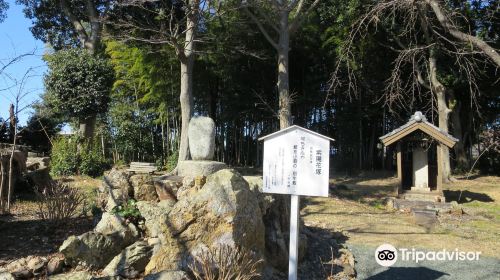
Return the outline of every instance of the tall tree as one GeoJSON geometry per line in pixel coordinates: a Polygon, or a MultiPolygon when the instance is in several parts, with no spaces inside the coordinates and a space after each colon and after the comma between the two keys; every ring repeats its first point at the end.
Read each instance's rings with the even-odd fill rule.
{"type": "Polygon", "coordinates": [[[113,29],[114,37],[120,40],[139,42],[155,45],[162,44],[171,46],[175,51],[178,60],[180,64],[180,90],[179,97],[181,112],[181,130],[178,161],[189,159],[188,132],[189,121],[193,113],[193,74],[195,61],[196,49],[200,27],[207,17],[212,16],[219,11],[209,6],[210,1],[200,0],[187,0],[172,2],[167,1],[151,2],[147,1],[141,2],[129,0],[122,0],[115,8],[113,15],[108,22],[113,29]]]}
{"type": "MultiPolygon", "coordinates": [[[[98,0],[15,0],[26,7],[24,9],[25,16],[34,21],[31,30],[35,38],[51,44],[56,50],[70,46],[79,46],[87,50],[92,54],[97,54],[100,48],[102,35],[103,23],[103,19],[109,10],[112,1],[98,0]]],[[[92,137],[95,128],[96,118],[96,114],[91,114],[80,118],[79,123],[80,124],[79,131],[85,138],[92,137]]]]}
{"type": "Polygon", "coordinates": [[[268,1],[248,0],[243,2],[245,11],[262,33],[266,39],[276,50],[278,59],[278,77],[277,84],[279,99],[279,113],[280,129],[290,126],[292,122],[291,107],[292,99],[291,101],[289,82],[289,61],[290,39],[310,13],[321,0],[315,0],[307,7],[309,1],[303,0],[274,0],[268,1]]]}
{"type": "Polygon", "coordinates": [[[114,71],[108,60],[93,54],[84,49],[71,48],[73,49],[62,50],[46,57],[49,70],[44,80],[46,91],[44,95],[44,100],[46,104],[55,115],[65,117],[68,122],[72,118],[80,123],[80,126],[89,122],[89,116],[92,116],[92,121],[82,136],[87,139],[91,139],[94,134],[95,120],[97,115],[106,112],[110,98],[110,93],[114,77],[114,71]]]}
{"type": "MultiPolygon", "coordinates": [[[[449,115],[453,111],[456,100],[454,92],[445,78],[445,74],[452,75],[453,71],[468,82],[472,106],[477,105],[476,99],[479,92],[477,81],[482,74],[480,69],[490,64],[496,65],[496,50],[479,37],[481,26],[471,26],[459,18],[468,18],[465,14],[446,1],[446,9],[438,1],[430,0],[411,1],[403,0],[389,0],[379,2],[369,7],[365,13],[360,16],[353,26],[342,51],[340,58],[333,75],[333,87],[334,91],[340,84],[342,64],[346,65],[349,84],[348,91],[356,94],[358,77],[355,68],[351,67],[353,61],[357,61],[354,50],[359,41],[370,37],[372,33],[378,30],[385,34],[383,44],[397,54],[394,60],[390,76],[387,80],[385,92],[382,98],[387,106],[392,109],[396,107],[407,109],[417,104],[432,113],[436,111],[438,116],[437,120],[439,128],[448,134],[450,124],[449,115]],[[488,58],[480,61],[479,57],[488,58]]],[[[441,150],[443,161],[443,177],[446,182],[451,175],[449,148],[443,146],[441,150]]],[[[469,3],[464,2],[460,4],[468,8],[469,3]]]]}

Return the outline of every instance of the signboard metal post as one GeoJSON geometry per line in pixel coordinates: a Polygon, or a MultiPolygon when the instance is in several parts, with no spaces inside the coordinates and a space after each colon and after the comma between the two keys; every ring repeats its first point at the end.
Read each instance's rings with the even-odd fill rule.
{"type": "Polygon", "coordinates": [[[300,195],[291,195],[291,200],[290,223],[290,231],[289,264],[289,268],[288,279],[293,280],[297,279],[298,265],[298,251],[299,243],[298,245],[299,232],[299,228],[300,224],[299,221],[300,211],[299,207],[300,201],[300,195]]]}
{"type": "Polygon", "coordinates": [[[300,214],[299,204],[301,195],[308,196],[319,196],[328,197],[328,192],[330,143],[333,139],[295,125],[258,139],[264,141],[263,172],[263,192],[268,193],[287,194],[291,194],[290,225],[289,266],[289,280],[296,280],[298,268],[299,220],[300,214]]]}

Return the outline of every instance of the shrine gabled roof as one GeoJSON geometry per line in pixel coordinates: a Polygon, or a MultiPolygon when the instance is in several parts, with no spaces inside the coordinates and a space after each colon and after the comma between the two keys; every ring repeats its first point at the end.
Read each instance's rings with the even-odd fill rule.
{"type": "Polygon", "coordinates": [[[316,132],[312,131],[296,125],[293,125],[286,128],[275,132],[264,136],[258,139],[260,141],[275,137],[298,129],[324,139],[332,141],[336,141],[334,139],[320,134],[316,132]]]}
{"type": "Polygon", "coordinates": [[[415,131],[419,130],[425,133],[434,139],[447,146],[450,148],[452,148],[458,140],[454,137],[443,131],[429,122],[428,122],[426,118],[421,112],[417,111],[410,119],[407,123],[402,126],[379,138],[384,145],[388,146],[402,139],[411,133],[415,131]]]}

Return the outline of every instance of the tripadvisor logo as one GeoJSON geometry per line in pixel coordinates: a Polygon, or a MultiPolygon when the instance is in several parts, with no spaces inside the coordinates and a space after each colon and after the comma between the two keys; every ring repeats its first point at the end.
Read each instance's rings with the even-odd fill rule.
{"type": "Polygon", "coordinates": [[[410,249],[404,248],[396,249],[392,244],[381,244],[375,251],[375,259],[378,264],[385,267],[392,266],[398,259],[398,252],[400,261],[408,261],[418,263],[425,260],[430,261],[475,261],[479,260],[480,252],[468,252],[460,251],[457,249],[450,251],[445,249],[438,251],[421,251],[414,248],[410,249]]]}
{"type": "Polygon", "coordinates": [[[385,267],[392,266],[397,260],[397,251],[395,247],[389,244],[381,244],[375,251],[375,259],[378,264],[385,267]]]}

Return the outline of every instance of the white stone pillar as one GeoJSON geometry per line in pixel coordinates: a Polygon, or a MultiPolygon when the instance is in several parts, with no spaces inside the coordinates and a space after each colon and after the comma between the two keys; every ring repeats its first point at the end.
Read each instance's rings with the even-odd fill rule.
{"type": "Polygon", "coordinates": [[[413,170],[413,185],[412,190],[421,191],[430,191],[428,180],[428,161],[427,150],[419,147],[414,149],[412,154],[413,170]]]}

